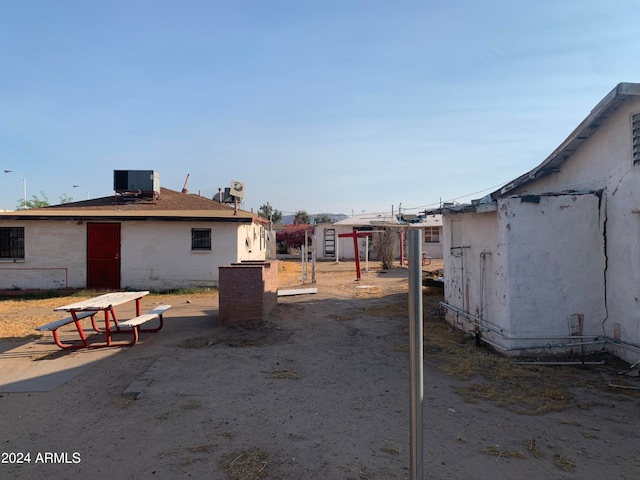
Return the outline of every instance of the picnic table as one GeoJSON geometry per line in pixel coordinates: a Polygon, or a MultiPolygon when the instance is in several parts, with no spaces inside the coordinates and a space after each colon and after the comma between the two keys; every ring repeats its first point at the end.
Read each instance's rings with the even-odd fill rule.
{"type": "Polygon", "coordinates": [[[40,331],[51,331],[56,345],[63,349],[71,349],[109,347],[131,346],[136,344],[139,339],[140,332],[158,332],[163,326],[163,313],[171,307],[170,305],[161,305],[144,314],[140,315],[140,300],[150,292],[148,291],[139,291],[135,292],[117,292],[109,293],[56,308],[53,310],[68,312],[72,316],[35,328],[40,331]],[[67,344],[62,342],[59,337],[58,328],[71,323],[74,323],[82,344],[67,344]],[[95,332],[105,335],[106,342],[101,343],[89,343],[81,323],[82,319],[90,318],[92,327],[95,332]],[[135,300],[135,317],[128,320],[119,321],[114,307],[127,303],[135,300]],[[132,340],[127,342],[112,342],[112,333],[132,332],[132,340]],[[142,324],[155,319],[159,319],[159,325],[154,328],[141,329],[142,324]],[[104,327],[100,328],[95,317],[100,312],[104,312],[104,327]],[[110,326],[113,321],[113,328],[110,326]]]}

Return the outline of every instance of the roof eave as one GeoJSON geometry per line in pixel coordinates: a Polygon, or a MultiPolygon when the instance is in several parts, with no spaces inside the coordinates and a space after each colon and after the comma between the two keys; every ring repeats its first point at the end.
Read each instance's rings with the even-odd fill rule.
{"type": "Polygon", "coordinates": [[[557,148],[538,166],[528,172],[513,180],[491,194],[491,198],[495,200],[508,194],[521,186],[534,181],[546,175],[559,171],[562,164],[619,108],[622,103],[630,97],[640,95],[640,83],[620,83],[611,91],[594,107],[590,113],[566,139],[561,145],[557,148]]]}
{"type": "Polygon", "coordinates": [[[181,213],[169,212],[114,212],[96,211],[92,212],[73,210],[60,211],[55,214],[48,212],[39,211],[22,210],[15,212],[0,213],[0,220],[23,221],[31,221],[35,220],[46,221],[65,221],[69,220],[78,221],[196,221],[243,223],[253,222],[256,218],[254,214],[241,213],[234,215],[222,215],[210,212],[203,212],[193,213],[185,212],[181,213]]]}

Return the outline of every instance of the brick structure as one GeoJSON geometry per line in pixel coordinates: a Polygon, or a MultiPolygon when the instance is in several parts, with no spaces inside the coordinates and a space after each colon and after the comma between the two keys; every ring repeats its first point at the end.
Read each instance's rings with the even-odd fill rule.
{"type": "Polygon", "coordinates": [[[221,325],[237,325],[253,323],[261,323],[277,305],[278,299],[278,260],[268,260],[266,261],[247,261],[219,267],[219,321],[221,325]]]}

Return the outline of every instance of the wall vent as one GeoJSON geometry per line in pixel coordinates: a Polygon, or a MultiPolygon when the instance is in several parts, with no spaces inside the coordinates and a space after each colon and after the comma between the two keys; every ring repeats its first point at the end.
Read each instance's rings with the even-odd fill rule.
{"type": "Polygon", "coordinates": [[[640,163],[640,114],[632,115],[632,150],[633,164],[635,165],[640,163]]]}

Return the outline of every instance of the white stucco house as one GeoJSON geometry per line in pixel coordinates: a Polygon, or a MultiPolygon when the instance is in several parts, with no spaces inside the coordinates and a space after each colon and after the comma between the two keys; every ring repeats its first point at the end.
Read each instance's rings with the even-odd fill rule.
{"type": "Polygon", "coordinates": [[[605,349],[631,363],[640,359],[640,84],[621,83],[602,99],[561,145],[539,165],[481,200],[472,203],[443,209],[446,318],[450,323],[473,333],[502,352],[513,355],[599,351],[605,349]]]}
{"type": "MultiPolygon", "coordinates": [[[[363,213],[332,223],[314,225],[317,245],[316,253],[318,259],[329,260],[355,260],[355,252],[352,238],[340,238],[339,234],[348,234],[356,230],[364,232],[371,231],[387,226],[400,227],[401,223],[395,216],[389,213],[363,213]]],[[[371,260],[376,260],[372,239],[367,237],[358,239],[359,244],[358,248],[361,260],[365,260],[365,254],[368,245],[371,260]]]]}
{"type": "MultiPolygon", "coordinates": [[[[314,226],[317,239],[317,255],[319,259],[334,260],[339,256],[339,260],[353,260],[355,257],[353,241],[351,238],[339,238],[340,234],[350,233],[355,229],[362,232],[371,231],[387,226],[398,227],[399,233],[407,228],[416,228],[421,230],[423,256],[439,259],[443,258],[442,227],[442,214],[399,215],[388,213],[365,213],[352,216],[334,223],[319,224],[314,226]]],[[[375,261],[376,257],[371,239],[360,238],[359,245],[360,260],[364,259],[366,249],[369,245],[370,258],[375,261]]],[[[406,249],[406,234],[398,237],[398,245],[396,249],[396,257],[400,257],[400,238],[404,239],[406,249]]]]}
{"type": "Polygon", "coordinates": [[[0,213],[0,289],[52,289],[63,288],[164,290],[189,287],[218,286],[218,267],[245,260],[264,260],[266,255],[266,223],[258,215],[206,198],[165,188],[160,188],[152,197],[114,194],[108,197],[41,208],[0,213]]]}
{"type": "Polygon", "coordinates": [[[409,215],[403,215],[402,220],[406,223],[408,228],[415,228],[420,229],[422,240],[422,250],[423,256],[439,259],[443,259],[443,238],[442,233],[443,229],[442,214],[438,213],[430,213],[432,214],[409,215]]]}

